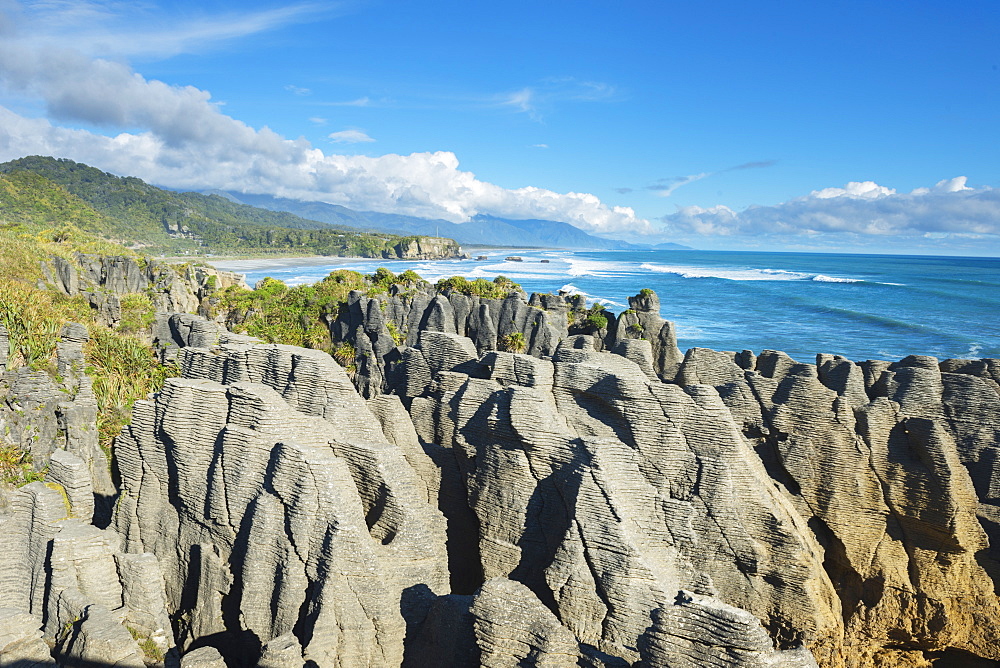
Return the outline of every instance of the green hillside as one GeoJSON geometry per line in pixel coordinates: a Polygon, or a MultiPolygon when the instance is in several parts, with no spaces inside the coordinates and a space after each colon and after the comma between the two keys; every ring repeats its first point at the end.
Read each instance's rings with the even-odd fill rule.
{"type": "Polygon", "coordinates": [[[154,187],[135,177],[119,177],[81,163],[48,157],[31,156],[0,164],[0,221],[32,226],[69,223],[79,228],[149,253],[283,254],[296,253],[344,256],[394,257],[393,247],[416,238],[380,233],[367,233],[310,220],[285,212],[277,212],[233,202],[220,196],[173,192],[154,187]]]}

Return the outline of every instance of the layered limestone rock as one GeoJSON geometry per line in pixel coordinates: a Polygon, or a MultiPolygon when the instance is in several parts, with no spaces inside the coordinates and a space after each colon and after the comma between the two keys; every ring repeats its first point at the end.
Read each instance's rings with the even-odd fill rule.
{"type": "MultiPolygon", "coordinates": [[[[388,293],[369,298],[358,291],[352,292],[338,316],[331,324],[331,335],[335,341],[347,341],[356,347],[354,379],[359,391],[368,398],[381,393],[403,394],[398,376],[394,377],[393,368],[413,366],[412,348],[427,350],[421,339],[429,332],[455,334],[471,342],[472,356],[503,348],[523,347],[516,351],[542,358],[551,358],[562,339],[588,329],[575,323],[572,313],[582,313],[586,306],[582,297],[534,293],[529,299],[523,292],[512,292],[502,299],[487,298],[450,291],[442,293],[427,285],[407,289],[397,285],[388,293]]],[[[630,298],[630,308],[605,330],[592,334],[599,349],[621,346],[637,361],[641,358],[645,371],[653,376],[672,381],[682,358],[678,349],[673,324],[659,316],[659,299],[651,290],[630,298]],[[635,341],[648,341],[649,349],[634,345],[635,341]]],[[[413,397],[414,388],[404,390],[413,397]]]]}
{"type": "Polygon", "coordinates": [[[641,666],[669,666],[673,668],[817,668],[817,663],[809,651],[802,647],[781,651],[775,650],[772,641],[757,618],[745,611],[722,603],[715,599],[688,592],[681,592],[674,604],[655,610],[652,616],[653,624],[640,640],[641,666]]]}
{"type": "MultiPolygon", "coordinates": [[[[816,365],[798,364],[780,352],[764,351],[751,371],[727,360],[724,353],[689,351],[678,377],[680,381],[712,382],[771,473],[809,524],[825,551],[824,566],[842,601],[845,635],[843,654],[851,665],[920,662],[923,653],[953,648],[997,660],[1000,610],[994,589],[997,567],[986,533],[996,527],[988,481],[995,477],[995,458],[988,456],[998,441],[998,393],[982,375],[943,373],[934,358],[912,357],[895,364],[875,362],[856,364],[843,358],[820,355],[816,365]]],[[[943,368],[985,370],[989,365],[966,365],[951,361],[943,368]]],[[[821,656],[825,663],[837,662],[836,656],[821,656]]]]}
{"type": "MultiPolygon", "coordinates": [[[[89,338],[86,328],[79,324],[71,323],[63,327],[57,347],[57,378],[47,372],[23,366],[0,374],[0,439],[30,454],[35,471],[41,471],[50,466],[50,458],[58,451],[73,454],[76,463],[56,463],[54,467],[68,477],[59,481],[74,489],[84,481],[71,482],[68,478],[78,479],[85,471],[88,486],[93,492],[109,499],[115,493],[106,456],[99,446],[97,423],[97,403],[90,378],[84,372],[83,346],[89,338]]],[[[79,517],[93,515],[93,499],[89,501],[90,510],[81,509],[79,517]]]]}
{"type": "MultiPolygon", "coordinates": [[[[139,401],[114,450],[121,483],[111,529],[92,525],[95,487],[115,491],[94,472],[96,437],[84,428],[96,415],[89,381],[81,371],[86,331],[75,325],[63,330],[57,363],[60,383],[26,369],[3,373],[1,417],[11,438],[47,464],[47,481],[0,494],[0,664],[49,665],[178,665],[173,627],[183,666],[512,666],[804,668],[949,665],[946,660],[1000,660],[1000,562],[1000,361],[909,357],[894,363],[819,355],[815,364],[801,364],[779,351],[724,353],[696,347],[681,357],[655,294],[643,291],[601,332],[579,331],[580,298],[512,293],[505,300],[395,289],[375,299],[354,292],[330,330],[359,350],[354,383],[327,353],[259,342],[195,315],[164,314],[160,339],[183,373],[149,401],[139,401]],[[525,354],[501,351],[521,334],[525,354]]],[[[101,262],[104,287],[127,291],[140,284],[145,268],[101,262]]]]}
{"type": "Polygon", "coordinates": [[[469,255],[462,252],[461,248],[454,240],[436,237],[416,237],[411,239],[402,241],[393,247],[394,258],[403,259],[449,259],[453,258],[468,259],[469,255]]]}
{"type": "Polygon", "coordinates": [[[211,642],[232,659],[278,666],[312,661],[321,666],[400,666],[409,618],[423,616],[434,595],[448,593],[444,518],[428,501],[427,487],[400,448],[386,440],[381,424],[329,355],[291,347],[237,342],[212,349],[184,348],[179,361],[187,379],[170,379],[154,403],[137,403],[132,423],[116,445],[123,486],[115,521],[130,551],[147,550],[157,554],[166,574],[167,598],[179,621],[182,644],[211,642]]]}
{"type": "Polygon", "coordinates": [[[783,643],[805,642],[815,646],[838,645],[841,632],[839,602],[822,568],[822,551],[793,507],[776,489],[716,393],[708,387],[684,389],[652,380],[632,361],[592,350],[589,336],[564,340],[551,362],[524,355],[489,353],[472,375],[451,370],[438,370],[427,400],[413,399],[412,415],[421,439],[452,449],[467,484],[468,503],[476,515],[480,538],[478,548],[485,578],[506,577],[523,583],[556,614],[578,641],[613,657],[638,661],[638,640],[650,625],[652,611],[671,602],[682,588],[713,594],[762,618],[783,643]]]}
{"type": "MultiPolygon", "coordinates": [[[[174,643],[165,604],[163,580],[158,564],[152,554],[126,554],[121,551],[119,537],[112,529],[101,530],[89,523],[89,518],[76,518],[77,505],[60,484],[35,482],[11,493],[8,508],[0,514],[0,595],[7,605],[0,614],[6,621],[6,635],[0,637],[0,658],[8,665],[54,665],[49,648],[53,646],[60,665],[104,665],[145,666],[144,661],[168,656],[174,643]]],[[[77,487],[76,492],[90,491],[77,487]]]]}
{"type": "Polygon", "coordinates": [[[121,300],[125,295],[138,294],[148,295],[157,314],[197,312],[207,315],[210,310],[210,300],[214,292],[233,285],[245,285],[241,275],[217,270],[207,265],[174,265],[147,258],[135,258],[127,256],[99,256],[76,253],[71,260],[54,255],[49,263],[43,263],[42,268],[48,283],[69,296],[84,295],[107,326],[116,326],[122,317],[121,300]]]}

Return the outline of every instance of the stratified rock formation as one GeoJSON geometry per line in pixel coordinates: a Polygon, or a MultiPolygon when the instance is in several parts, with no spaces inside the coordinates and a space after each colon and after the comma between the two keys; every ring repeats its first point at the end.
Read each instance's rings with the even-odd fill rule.
{"type": "Polygon", "coordinates": [[[135,258],[127,256],[101,256],[76,253],[72,261],[55,255],[49,263],[42,263],[42,269],[48,283],[68,296],[85,296],[102,321],[109,326],[116,326],[122,318],[121,297],[131,294],[149,294],[156,313],[161,316],[176,313],[209,313],[212,293],[233,285],[245,285],[241,275],[217,270],[210,266],[190,264],[184,265],[170,264],[147,258],[135,258]]]}
{"type": "MultiPolygon", "coordinates": [[[[72,453],[81,474],[72,474],[95,493],[107,499],[115,494],[107,458],[98,443],[97,406],[90,377],[84,373],[83,345],[90,338],[86,328],[72,323],[63,327],[57,349],[57,378],[44,371],[23,367],[0,374],[0,435],[4,441],[30,454],[36,471],[40,471],[50,465],[50,458],[57,452],[72,453]]],[[[0,337],[0,348],[5,358],[8,351],[6,337],[0,337]]],[[[94,499],[90,497],[85,503],[89,503],[88,521],[93,512],[94,499]]],[[[69,465],[56,463],[63,471],[69,465]]]]}
{"type": "MultiPolygon", "coordinates": [[[[94,478],[83,448],[47,435],[48,480],[0,497],[0,593],[6,594],[0,658],[54,665],[42,646],[51,643],[60,666],[94,660],[121,666],[164,662],[191,667],[519,666],[781,668],[960,665],[1000,659],[997,545],[1000,537],[1000,361],[920,358],[859,363],[826,354],[805,365],[777,351],[733,353],[694,348],[681,357],[656,295],[644,290],[600,331],[583,323],[578,298],[514,293],[496,300],[397,287],[376,299],[355,292],[330,327],[335,340],[352,342],[358,352],[351,377],[326,353],[259,342],[192,315],[164,314],[164,337],[183,374],[141,403],[114,447],[120,483],[111,528],[91,526],[94,478]]],[[[59,364],[71,370],[80,332],[65,331],[59,364]]],[[[74,398],[86,402],[85,380],[70,374],[74,398]]]]}

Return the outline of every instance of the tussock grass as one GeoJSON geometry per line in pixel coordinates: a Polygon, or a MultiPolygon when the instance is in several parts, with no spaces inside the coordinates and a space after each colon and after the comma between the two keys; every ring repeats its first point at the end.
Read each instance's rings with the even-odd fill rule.
{"type": "Polygon", "coordinates": [[[87,361],[86,373],[91,377],[98,406],[98,425],[102,447],[109,451],[114,438],[127,421],[134,402],[159,389],[167,376],[176,374],[176,368],[158,365],[149,346],[131,334],[151,323],[152,305],[148,295],[129,295],[122,298],[123,318],[118,331],[112,332],[95,320],[92,310],[84,297],[68,297],[39,283],[43,276],[41,264],[55,254],[70,258],[76,252],[122,255],[133,254],[124,248],[97,238],[76,228],[63,226],[33,233],[0,228],[0,323],[7,329],[10,345],[7,368],[11,370],[25,366],[55,375],[55,355],[60,331],[67,322],[78,322],[87,326],[91,339],[84,350],[87,361]]]}

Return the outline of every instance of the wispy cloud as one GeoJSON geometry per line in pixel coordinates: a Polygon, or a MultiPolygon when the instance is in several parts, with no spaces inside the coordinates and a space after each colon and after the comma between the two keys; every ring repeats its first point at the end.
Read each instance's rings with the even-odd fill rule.
{"type": "Polygon", "coordinates": [[[716,172],[720,173],[750,169],[758,169],[771,167],[777,164],[778,160],[766,160],[762,161],[758,161],[748,162],[716,172]]]}
{"type": "Polygon", "coordinates": [[[669,197],[674,191],[683,186],[703,179],[712,175],[712,173],[700,173],[697,174],[664,178],[659,179],[654,183],[645,187],[646,190],[655,191],[660,197],[669,197]]]}
{"type": "Polygon", "coordinates": [[[307,120],[316,125],[320,126],[327,125],[328,119],[321,117],[311,117],[307,120]]]}
{"type": "Polygon", "coordinates": [[[348,129],[328,134],[328,138],[335,143],[349,144],[360,143],[369,143],[377,141],[361,130],[355,129],[348,129]]]}
{"type": "MultiPolygon", "coordinates": [[[[680,187],[720,174],[737,171],[768,168],[777,164],[777,160],[764,160],[745,163],[713,172],[703,172],[694,174],[661,178],[643,188],[644,190],[653,191],[660,197],[669,197],[680,187]]],[[[619,193],[626,194],[622,191],[632,192],[632,189],[617,189],[619,193]]]]}
{"type": "Polygon", "coordinates": [[[558,105],[567,102],[584,102],[609,101],[617,96],[616,88],[606,83],[580,80],[570,77],[549,78],[531,86],[493,96],[488,102],[491,106],[510,109],[518,113],[527,114],[531,119],[539,122],[558,105]]]}
{"type": "Polygon", "coordinates": [[[18,41],[59,46],[72,45],[73,49],[92,55],[124,57],[167,57],[184,53],[200,53],[217,47],[225,42],[277,29],[312,19],[321,14],[327,16],[342,13],[346,5],[309,2],[256,11],[209,14],[178,20],[169,8],[142,2],[133,3],[116,0],[46,0],[17,3],[14,11],[5,12],[12,27],[9,34],[18,41]]]}
{"type": "Polygon", "coordinates": [[[313,92],[308,88],[304,88],[289,84],[289,85],[284,86],[284,89],[298,96],[306,96],[311,94],[313,92]]]}
{"type": "MultiPolygon", "coordinates": [[[[265,127],[258,129],[226,114],[207,90],[147,79],[125,62],[122,55],[175,53],[200,50],[229,38],[244,36],[303,19],[316,5],[298,5],[268,12],[191,22],[178,27],[175,21],[162,21],[170,30],[137,29],[136,12],[161,12],[147,5],[51,1],[44,12],[41,4],[33,4],[34,18],[20,16],[0,25],[0,95],[45,111],[44,117],[27,117],[0,104],[0,161],[34,154],[59,156],[83,162],[114,173],[133,175],[164,187],[194,189],[214,188],[330,202],[361,209],[398,213],[463,222],[480,213],[514,218],[559,220],[596,233],[649,233],[653,227],[628,207],[610,207],[590,193],[559,192],[531,186],[511,190],[477,178],[473,173],[460,169],[458,157],[447,151],[375,156],[338,154],[317,148],[304,138],[289,139],[265,127]],[[57,25],[57,7],[77,8],[81,39],[77,41],[72,20],[57,25]],[[125,13],[131,21],[101,23],[100,17],[117,17],[125,13]],[[103,127],[102,133],[88,128],[90,124],[103,127]],[[103,47],[97,37],[108,37],[103,47]],[[39,12],[52,22],[40,21],[39,12]]],[[[348,129],[330,134],[330,141],[373,142],[362,129],[348,129]]],[[[591,86],[578,96],[594,96],[600,88],[591,86]]],[[[371,102],[360,97],[351,107],[371,102]]]]}
{"type": "Polygon", "coordinates": [[[534,148],[544,149],[548,149],[549,145],[544,143],[540,143],[538,144],[534,144],[530,146],[534,148]]]}
{"type": "Polygon", "coordinates": [[[339,101],[319,102],[319,104],[323,106],[342,107],[366,107],[373,106],[373,102],[369,97],[365,96],[353,100],[339,101]]]}

